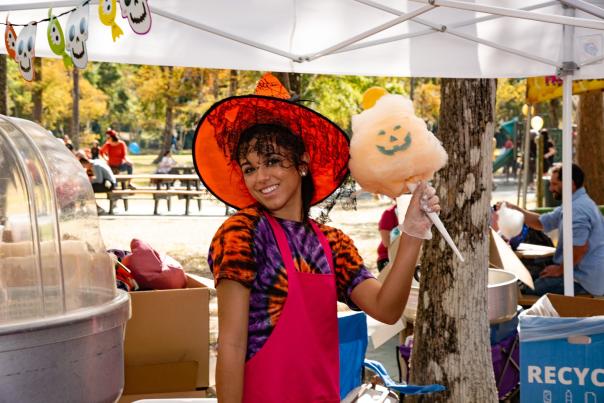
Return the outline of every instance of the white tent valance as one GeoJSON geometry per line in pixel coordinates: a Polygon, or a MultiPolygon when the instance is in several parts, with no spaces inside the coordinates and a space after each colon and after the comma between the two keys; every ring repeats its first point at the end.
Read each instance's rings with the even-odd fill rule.
{"type": "MultiPolygon", "coordinates": [[[[598,78],[604,76],[602,44],[604,21],[595,15],[599,8],[579,0],[572,0],[590,13],[578,9],[574,16],[566,16],[561,1],[509,0],[484,0],[479,3],[459,0],[427,0],[407,1],[381,0],[267,0],[257,1],[235,0],[208,1],[188,0],[148,0],[153,15],[151,32],[139,36],[130,30],[126,21],[118,15],[117,21],[126,33],[116,41],[112,41],[109,27],[102,25],[97,16],[96,1],[91,3],[88,48],[89,60],[142,64],[359,75],[451,77],[523,77],[556,74],[564,62],[573,61],[582,66],[574,75],[578,78],[598,78]],[[573,28],[573,49],[568,61],[563,57],[564,37],[562,23],[573,28]]],[[[8,0],[8,4],[0,4],[0,21],[4,21],[9,11],[12,24],[23,24],[44,19],[50,6],[56,15],[79,4],[83,0],[39,1],[8,0]]],[[[36,54],[43,57],[54,57],[48,46],[45,33],[46,23],[38,27],[36,54]]]]}

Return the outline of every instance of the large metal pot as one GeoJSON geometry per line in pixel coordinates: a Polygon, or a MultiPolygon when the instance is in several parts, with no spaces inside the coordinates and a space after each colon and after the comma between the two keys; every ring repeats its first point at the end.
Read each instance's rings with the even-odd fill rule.
{"type": "Polygon", "coordinates": [[[488,273],[488,314],[490,323],[495,324],[502,323],[511,320],[515,315],[517,311],[518,291],[517,280],[517,276],[507,271],[489,268],[488,273]]]}
{"type": "MultiPolygon", "coordinates": [[[[516,313],[518,296],[517,277],[513,274],[507,271],[489,268],[488,273],[488,315],[490,324],[496,324],[505,322],[512,319],[516,313]]],[[[405,307],[403,315],[408,321],[413,322],[415,321],[419,296],[419,282],[413,281],[407,303],[405,307]]]]}

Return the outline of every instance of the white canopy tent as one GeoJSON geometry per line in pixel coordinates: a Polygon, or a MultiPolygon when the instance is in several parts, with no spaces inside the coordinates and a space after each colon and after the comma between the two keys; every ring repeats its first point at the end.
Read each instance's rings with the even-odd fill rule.
{"type": "MultiPolygon", "coordinates": [[[[483,0],[476,2],[457,0],[240,0],[203,1],[195,0],[149,0],[153,25],[147,35],[135,35],[118,13],[117,21],[125,33],[114,43],[111,38],[110,28],[101,24],[97,16],[97,0],[91,0],[88,48],[89,60],[123,63],[335,74],[394,76],[473,78],[522,77],[559,74],[564,80],[563,115],[563,169],[570,173],[572,156],[571,119],[572,79],[604,78],[603,52],[604,15],[603,0],[483,0]]],[[[10,13],[10,22],[16,25],[46,19],[49,7],[57,15],[84,2],[80,0],[41,1],[4,0],[0,7],[0,22],[10,13]]],[[[565,294],[573,295],[571,180],[565,180],[563,185],[565,294]]],[[[50,50],[46,37],[46,22],[38,25],[35,55],[43,57],[56,57],[50,50]]],[[[59,19],[63,26],[67,19],[65,15],[59,19]]]]}

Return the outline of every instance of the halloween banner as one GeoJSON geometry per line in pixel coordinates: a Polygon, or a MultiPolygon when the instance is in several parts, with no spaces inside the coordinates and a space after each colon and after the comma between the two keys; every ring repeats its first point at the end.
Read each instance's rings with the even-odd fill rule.
{"type": "MultiPolygon", "coordinates": [[[[37,27],[46,23],[46,35],[48,44],[52,52],[63,59],[65,68],[76,67],[80,69],[85,69],[88,63],[87,41],[89,40],[89,27],[90,21],[89,4],[91,0],[85,0],[78,6],[57,15],[53,14],[52,8],[48,10],[48,18],[38,21],[16,23],[10,20],[7,14],[5,23],[0,21],[0,25],[5,25],[4,34],[6,52],[9,58],[14,60],[18,64],[20,73],[25,80],[32,81],[35,76],[33,61],[35,54],[37,27]]],[[[127,20],[133,32],[140,35],[148,33],[151,28],[151,12],[147,0],[134,1],[124,0],[119,0],[120,8],[120,15],[127,20]]],[[[116,21],[118,0],[98,0],[98,18],[102,24],[111,28],[111,34],[114,43],[124,33],[116,21]]]]}
{"type": "MultiPolygon", "coordinates": [[[[532,105],[541,102],[561,97],[563,90],[562,88],[563,80],[556,76],[547,76],[545,77],[532,77],[527,79],[527,103],[532,105]]],[[[578,94],[589,91],[604,89],[604,80],[594,80],[579,80],[573,81],[573,94],[578,94]]]]}

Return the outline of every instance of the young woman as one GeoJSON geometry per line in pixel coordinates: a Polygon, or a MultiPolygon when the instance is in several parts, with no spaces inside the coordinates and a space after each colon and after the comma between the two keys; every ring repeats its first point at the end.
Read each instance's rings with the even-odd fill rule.
{"type": "Polygon", "coordinates": [[[194,158],[197,170],[208,189],[226,203],[240,210],[223,224],[214,236],[208,258],[217,285],[219,320],[217,391],[220,402],[339,402],[337,299],[355,309],[361,309],[379,321],[392,324],[400,317],[408,295],[415,265],[422,241],[432,225],[425,212],[441,210],[434,189],[424,184],[416,189],[402,226],[401,246],[386,282],[382,285],[369,273],[350,238],[337,229],[316,223],[308,217],[310,207],[328,197],[341,183],[347,174],[348,144],[346,136],[335,124],[308,108],[282,99],[254,95],[228,98],[214,105],[203,117],[198,127],[195,141],[194,158]]]}

